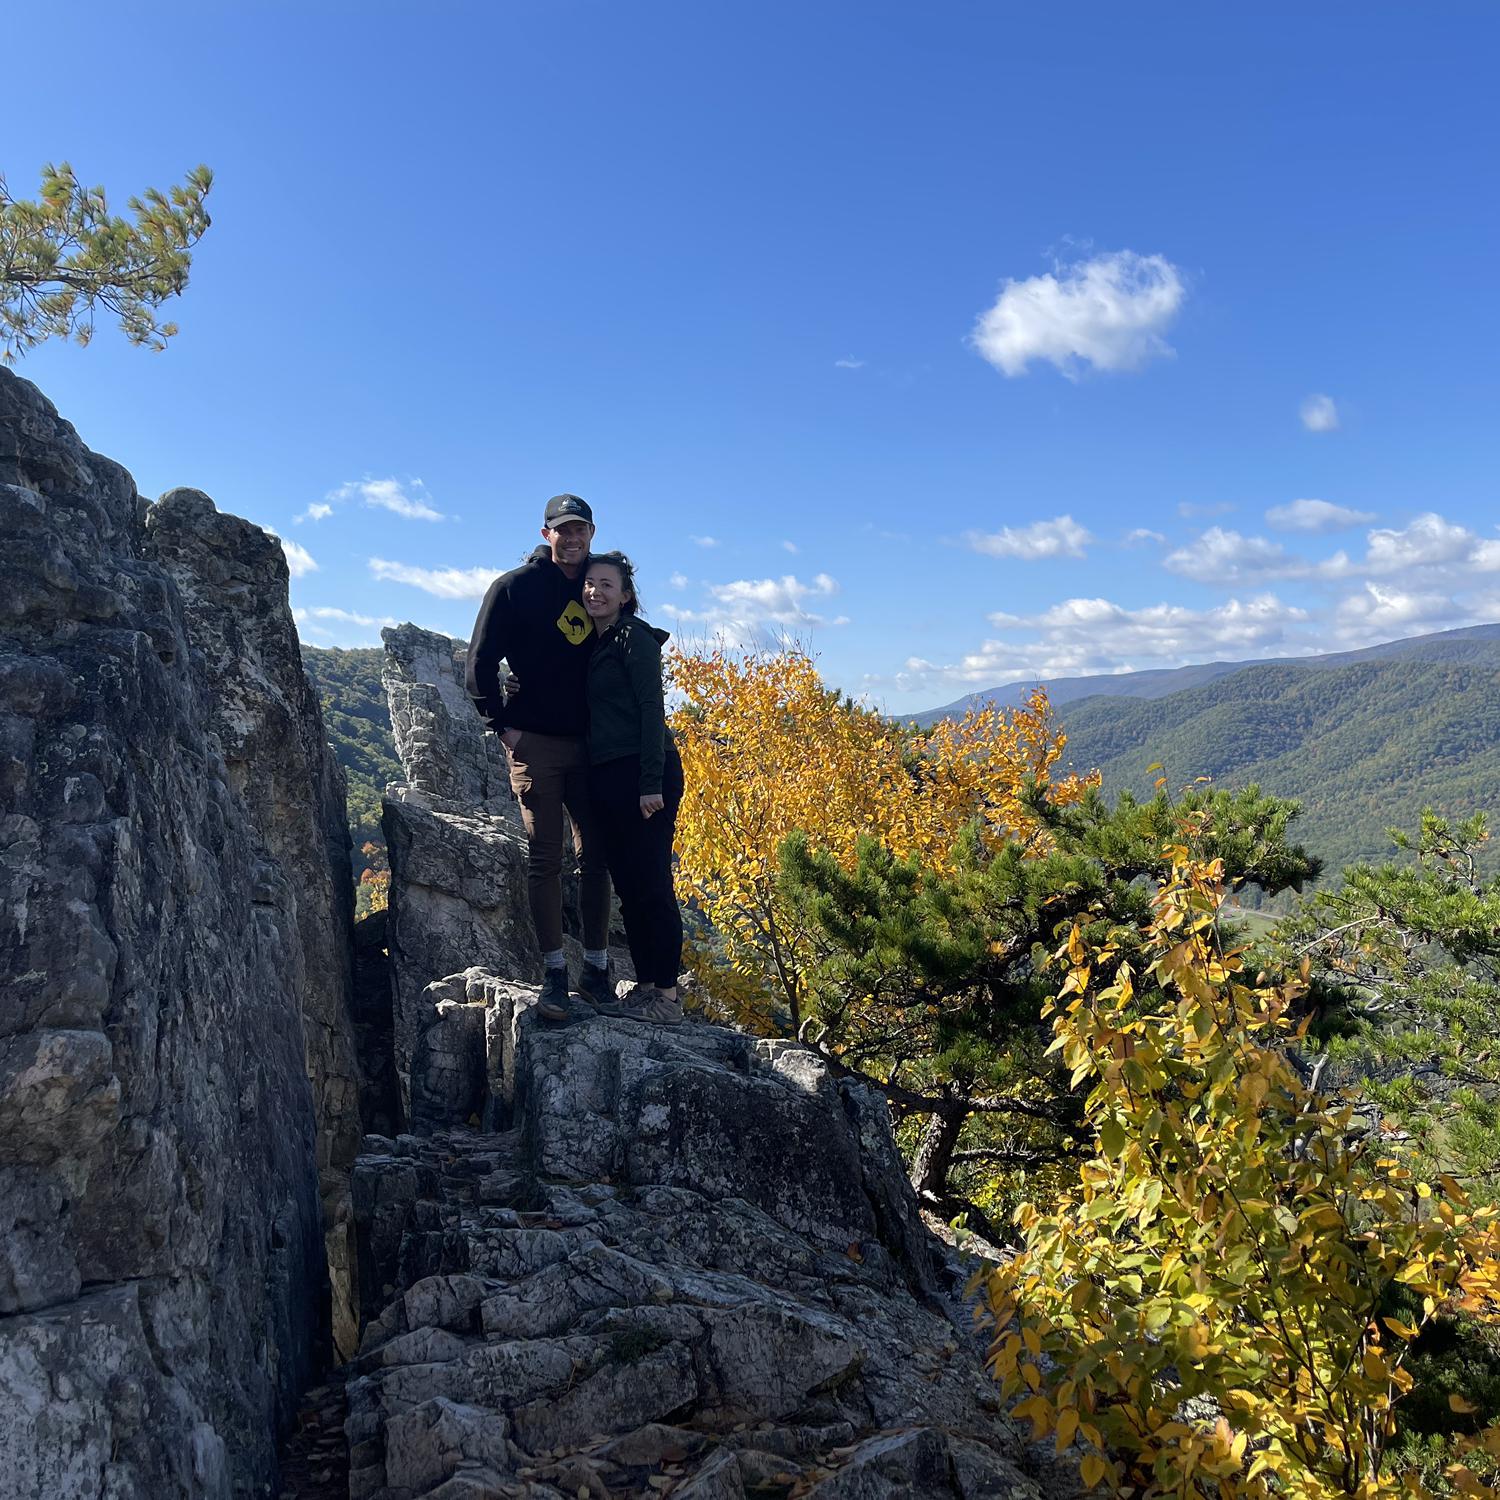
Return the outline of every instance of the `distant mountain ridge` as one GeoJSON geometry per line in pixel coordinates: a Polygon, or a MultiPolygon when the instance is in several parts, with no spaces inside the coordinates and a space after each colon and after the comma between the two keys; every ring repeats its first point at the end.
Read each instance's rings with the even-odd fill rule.
{"type": "Polygon", "coordinates": [[[1413,637],[1356,650],[1307,656],[1204,663],[1175,668],[1063,678],[1029,679],[966,695],[948,704],[907,717],[921,727],[989,705],[1007,708],[1023,703],[1040,680],[1054,707],[1097,695],[1124,699],[1158,699],[1257,667],[1290,666],[1312,669],[1338,668],[1363,661],[1438,656],[1458,659],[1471,652],[1477,642],[1482,653],[1486,645],[1500,642],[1500,622],[1413,637]]]}
{"type": "MultiPolygon", "coordinates": [[[[1393,853],[1388,828],[1415,831],[1425,806],[1454,817],[1486,810],[1500,829],[1500,629],[1392,644],[1409,648],[1385,654],[1354,653],[1341,664],[1328,658],[1250,666],[1162,697],[1133,699],[1099,694],[1067,703],[1060,717],[1068,738],[1064,760],[1076,769],[1099,768],[1107,794],[1126,789],[1148,794],[1161,773],[1174,788],[1202,775],[1231,788],[1253,783],[1303,803],[1298,838],[1326,860],[1331,878],[1350,862],[1385,859],[1393,853]]],[[[1490,845],[1486,864],[1500,864],[1500,848],[1490,845]]]]}

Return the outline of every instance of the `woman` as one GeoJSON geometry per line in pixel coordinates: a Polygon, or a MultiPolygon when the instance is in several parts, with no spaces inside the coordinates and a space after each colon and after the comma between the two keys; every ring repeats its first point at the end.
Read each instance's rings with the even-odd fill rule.
{"type": "Polygon", "coordinates": [[[663,1024],[679,1023],[684,1013],[676,990],[684,931],[674,889],[671,865],[676,816],[683,790],[683,768],[665,720],[661,648],[669,634],[639,619],[633,567],[623,552],[590,555],[583,585],[583,605],[598,635],[587,673],[590,796],[614,888],[619,897],[637,982],[625,997],[597,1005],[604,1014],[663,1024]]]}

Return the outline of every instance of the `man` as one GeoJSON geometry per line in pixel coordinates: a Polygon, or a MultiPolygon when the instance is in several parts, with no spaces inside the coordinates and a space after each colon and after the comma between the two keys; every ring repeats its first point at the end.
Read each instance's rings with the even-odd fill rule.
{"type": "Polygon", "coordinates": [[[501,738],[509,756],[512,788],[519,801],[528,844],[528,900],[545,967],[540,1011],[555,1020],[571,1014],[562,932],[563,810],[571,817],[581,873],[580,901],[585,951],[578,991],[592,1006],[614,1001],[607,949],[611,885],[588,803],[586,740],[586,674],[596,632],[581,602],[583,574],[595,528],[590,506],[577,495],[560,494],[547,501],[541,534],[545,542],[521,565],[493,582],[478,614],[468,654],[466,687],[482,718],[501,738]],[[509,700],[503,695],[497,670],[503,657],[522,686],[509,700]]]}

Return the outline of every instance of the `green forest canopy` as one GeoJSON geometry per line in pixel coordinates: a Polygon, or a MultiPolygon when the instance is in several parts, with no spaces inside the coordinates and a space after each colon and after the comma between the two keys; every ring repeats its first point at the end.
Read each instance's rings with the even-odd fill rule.
{"type": "Polygon", "coordinates": [[[347,778],[348,814],[355,857],[355,875],[361,870],[359,851],[367,841],[383,846],[380,805],[386,785],[404,779],[396,754],[381,671],[385,655],[384,648],[319,648],[302,645],[303,660],[321,699],[327,738],[347,778]]]}

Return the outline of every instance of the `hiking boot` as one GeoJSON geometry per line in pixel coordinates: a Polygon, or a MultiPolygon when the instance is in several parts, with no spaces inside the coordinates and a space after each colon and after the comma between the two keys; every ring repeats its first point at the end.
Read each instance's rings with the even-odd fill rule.
{"type": "Polygon", "coordinates": [[[585,960],[581,968],[576,994],[596,1010],[601,1010],[615,1001],[615,980],[612,965],[601,968],[585,960]]]}
{"type": "Polygon", "coordinates": [[[624,995],[607,1006],[600,1006],[600,1013],[617,1019],[627,1019],[658,1025],[675,1025],[683,1020],[683,1009],[679,999],[666,999],[655,987],[648,984],[637,983],[624,995]]]}
{"type": "Polygon", "coordinates": [[[546,968],[537,1009],[540,1016],[545,1020],[556,1022],[567,1022],[584,1019],[597,1014],[595,1007],[586,1000],[576,998],[570,994],[566,968],[546,968]]]}

